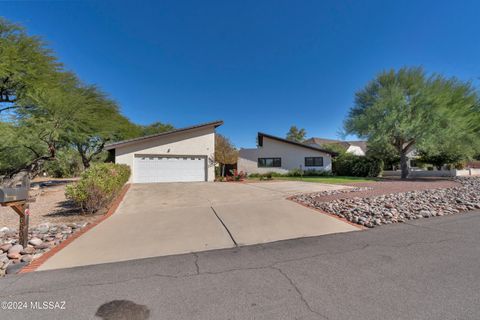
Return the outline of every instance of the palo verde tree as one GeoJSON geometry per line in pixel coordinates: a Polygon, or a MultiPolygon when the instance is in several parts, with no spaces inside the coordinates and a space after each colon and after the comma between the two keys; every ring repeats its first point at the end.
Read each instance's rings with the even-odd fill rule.
{"type": "Polygon", "coordinates": [[[286,139],[292,141],[297,142],[301,142],[305,141],[306,135],[307,134],[305,129],[303,128],[296,128],[298,127],[294,125],[290,127],[290,128],[286,135],[286,139]]]}
{"type": "Polygon", "coordinates": [[[215,161],[221,165],[221,177],[225,176],[225,165],[229,164],[233,164],[237,163],[238,157],[238,151],[229,140],[229,139],[217,133],[215,136],[215,161]]]}
{"type": "Polygon", "coordinates": [[[52,111],[45,109],[47,92],[51,92],[64,85],[69,81],[69,75],[63,71],[63,67],[52,53],[39,38],[27,35],[24,29],[1,18],[0,19],[0,133],[2,137],[0,144],[0,174],[12,175],[22,170],[33,171],[38,170],[40,163],[54,157],[59,142],[58,130],[59,124],[55,117],[44,117],[52,111]]]}
{"type": "Polygon", "coordinates": [[[443,102],[438,113],[432,116],[432,125],[437,124],[435,134],[431,136],[417,145],[417,151],[424,162],[432,164],[439,168],[446,164],[457,164],[471,160],[480,152],[480,106],[477,93],[469,83],[463,83],[454,78],[447,81],[441,81],[437,78],[432,84],[439,100],[443,102]]]}
{"type": "Polygon", "coordinates": [[[153,123],[148,125],[140,126],[141,134],[143,136],[151,135],[164,132],[171,131],[175,129],[171,124],[167,124],[159,122],[155,122],[153,123]]]}
{"type": "Polygon", "coordinates": [[[8,177],[12,177],[21,171],[27,171],[30,175],[35,176],[39,171],[43,163],[55,159],[57,151],[66,144],[62,139],[65,124],[68,119],[68,114],[63,111],[63,94],[58,94],[57,90],[51,89],[47,91],[39,93],[30,98],[29,108],[17,108],[14,115],[8,122],[2,122],[1,130],[5,137],[0,143],[0,147],[3,151],[0,158],[2,173],[8,177]]]}
{"type": "MultiPolygon", "coordinates": [[[[349,134],[356,134],[363,138],[368,139],[370,143],[385,142],[392,146],[400,156],[401,177],[405,179],[408,175],[407,155],[413,148],[434,149],[439,145],[459,142],[463,139],[468,142],[476,133],[474,119],[478,119],[475,113],[478,107],[478,97],[470,84],[462,82],[454,78],[448,79],[440,75],[427,76],[422,68],[402,68],[397,71],[392,70],[382,72],[363,89],[356,93],[355,102],[344,124],[345,131],[349,134]]],[[[461,148],[460,152],[469,153],[468,148],[461,148]]]]}
{"type": "Polygon", "coordinates": [[[77,150],[81,157],[84,167],[88,167],[91,161],[102,152],[103,146],[107,141],[136,137],[142,135],[142,129],[121,115],[116,104],[95,87],[82,84],[73,73],[66,72],[48,47],[37,37],[29,36],[24,29],[0,18],[0,137],[0,175],[11,177],[21,171],[26,171],[32,176],[37,174],[45,162],[55,160],[59,149],[77,150]]]}
{"type": "Polygon", "coordinates": [[[66,123],[66,132],[65,139],[78,153],[81,158],[84,168],[89,168],[91,162],[101,155],[105,144],[109,142],[121,140],[136,137],[141,135],[141,130],[121,114],[117,105],[114,101],[109,98],[95,86],[89,86],[78,83],[75,87],[71,88],[69,95],[70,103],[69,113],[70,117],[66,123]]]}
{"type": "Polygon", "coordinates": [[[56,85],[59,75],[63,69],[62,65],[58,61],[52,53],[38,37],[28,36],[23,28],[0,17],[0,114],[22,107],[27,108],[32,105],[27,103],[28,97],[33,93],[56,85]]]}

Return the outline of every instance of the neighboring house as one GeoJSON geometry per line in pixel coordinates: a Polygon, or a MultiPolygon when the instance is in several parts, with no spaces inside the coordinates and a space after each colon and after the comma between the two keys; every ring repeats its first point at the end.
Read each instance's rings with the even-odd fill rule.
{"type": "Polygon", "coordinates": [[[408,151],[406,155],[408,159],[408,160],[407,164],[409,168],[414,169],[418,169],[419,165],[418,164],[418,159],[420,158],[416,150],[417,149],[413,147],[408,151]]]}
{"type": "Polygon", "coordinates": [[[217,121],[138,138],[113,143],[105,146],[116,163],[130,165],[132,172],[130,182],[137,183],[176,182],[205,181],[214,181],[215,177],[214,166],[215,142],[215,128],[223,124],[223,121],[217,121]]]}
{"type": "MultiPolygon", "coordinates": [[[[344,148],[345,152],[360,156],[365,156],[367,151],[367,141],[345,141],[332,139],[318,138],[315,137],[308,139],[303,143],[313,146],[324,148],[328,145],[332,145],[333,144],[338,145],[344,148]]],[[[409,159],[408,164],[409,168],[417,169],[419,156],[418,155],[415,148],[412,148],[407,154],[407,158],[409,159]]],[[[400,165],[395,165],[394,168],[398,169],[400,165]]]]}
{"type": "Polygon", "coordinates": [[[237,165],[238,170],[249,174],[254,173],[265,173],[269,172],[286,173],[291,170],[296,169],[307,170],[332,171],[332,157],[337,154],[317,147],[308,145],[288,140],[259,132],[258,135],[258,147],[251,149],[240,149],[237,165]]]}
{"type": "Polygon", "coordinates": [[[332,145],[333,144],[338,145],[344,148],[346,152],[361,156],[365,156],[367,149],[367,141],[346,141],[330,139],[318,138],[313,137],[303,142],[306,144],[312,146],[316,146],[320,148],[324,148],[328,145],[332,145]]]}

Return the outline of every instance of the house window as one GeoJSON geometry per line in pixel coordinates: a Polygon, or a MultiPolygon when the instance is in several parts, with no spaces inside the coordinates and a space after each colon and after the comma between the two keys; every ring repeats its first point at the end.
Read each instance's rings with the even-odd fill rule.
{"type": "Polygon", "coordinates": [[[305,167],[323,167],[323,157],[305,157],[305,167]]]}
{"type": "Polygon", "coordinates": [[[258,158],[258,167],[281,167],[281,158],[258,158]]]}

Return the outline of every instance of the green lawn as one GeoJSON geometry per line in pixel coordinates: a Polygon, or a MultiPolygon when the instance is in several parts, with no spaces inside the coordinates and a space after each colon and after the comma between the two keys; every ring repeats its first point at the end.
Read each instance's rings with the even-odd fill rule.
{"type": "MultiPolygon", "coordinates": [[[[373,178],[356,177],[342,176],[321,176],[319,177],[273,177],[272,180],[281,180],[298,181],[313,182],[320,183],[335,184],[339,184],[355,182],[366,182],[375,181],[379,179],[373,178]]],[[[259,178],[247,178],[254,180],[259,180],[259,178]]]]}

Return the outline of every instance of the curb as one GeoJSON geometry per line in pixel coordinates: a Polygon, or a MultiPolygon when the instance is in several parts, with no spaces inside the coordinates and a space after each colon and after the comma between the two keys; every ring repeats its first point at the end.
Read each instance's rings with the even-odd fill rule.
{"type": "Polygon", "coordinates": [[[360,230],[366,230],[370,228],[364,227],[364,226],[351,222],[344,218],[342,218],[334,214],[329,213],[314,207],[309,206],[301,202],[294,200],[294,196],[290,196],[292,197],[288,197],[287,200],[291,201],[300,205],[307,208],[314,210],[318,212],[326,215],[341,221],[350,225],[356,227],[360,230]]]}
{"type": "Polygon", "coordinates": [[[93,228],[97,225],[111,216],[115,212],[125,196],[130,187],[130,184],[126,184],[122,189],[120,193],[110,205],[108,212],[101,216],[95,221],[91,223],[62,242],[58,245],[54,247],[49,251],[43,254],[39,259],[35,260],[31,263],[20,270],[18,274],[33,272],[50,258],[61,250],[67,246],[76,239],[93,228]]]}

